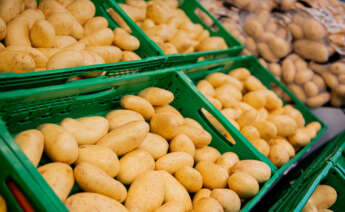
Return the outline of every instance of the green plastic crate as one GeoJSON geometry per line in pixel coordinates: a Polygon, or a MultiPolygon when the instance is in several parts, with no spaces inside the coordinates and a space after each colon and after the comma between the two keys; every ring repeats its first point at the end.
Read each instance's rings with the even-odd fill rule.
{"type": "MultiPolygon", "coordinates": [[[[299,151],[294,158],[292,158],[289,162],[285,164],[280,168],[278,170],[279,175],[281,175],[294,163],[305,154],[306,154],[311,147],[320,137],[326,130],[327,126],[319,119],[295,96],[265,68],[261,64],[254,56],[243,56],[239,57],[226,59],[229,63],[225,66],[221,66],[209,69],[205,69],[200,66],[195,66],[192,68],[183,70],[193,82],[195,86],[198,81],[205,78],[208,74],[216,72],[220,72],[227,73],[231,72],[231,70],[242,67],[246,68],[250,71],[252,75],[259,79],[268,89],[271,89],[272,84],[279,86],[285,92],[289,95],[296,107],[302,114],[306,122],[309,123],[314,121],[318,121],[322,125],[321,129],[315,138],[306,146],[299,151]]],[[[235,134],[240,138],[242,142],[248,145],[252,145],[237,129],[233,127],[231,132],[229,131],[232,136],[235,134]]],[[[277,170],[277,167],[266,157],[257,150],[255,148],[255,151],[268,161],[268,163],[272,170],[277,170]]],[[[206,97],[202,98],[207,101],[206,97]]],[[[229,141],[228,145],[232,145],[229,141]]]]}
{"type": "MultiPolygon", "coordinates": [[[[144,33],[131,25],[131,23],[127,23],[132,30],[132,35],[136,37],[141,42],[140,48],[135,52],[144,59],[136,61],[121,62],[87,66],[51,70],[26,73],[0,73],[0,91],[6,91],[18,89],[38,87],[65,83],[71,77],[87,73],[96,72],[105,72],[105,77],[112,77],[120,75],[131,74],[156,69],[162,66],[166,58],[161,54],[161,50],[150,41],[144,33]]],[[[96,16],[104,16],[108,21],[110,29],[113,29],[119,26],[110,16],[106,10],[113,7],[107,0],[103,1],[99,0],[92,0],[92,1],[96,7],[96,16]]]]}
{"type": "MultiPolygon", "coordinates": [[[[167,59],[165,67],[180,65],[184,65],[190,63],[196,63],[199,59],[204,57],[211,60],[216,59],[226,58],[230,56],[238,56],[243,49],[243,45],[225,29],[217,19],[209,12],[196,0],[179,0],[179,8],[183,10],[193,23],[197,23],[202,25],[205,29],[209,31],[211,36],[218,36],[223,37],[229,48],[224,50],[219,50],[198,52],[181,54],[172,54],[166,55],[167,59]],[[204,23],[195,12],[196,10],[200,10],[208,16],[214,23],[214,27],[211,27],[204,23]]],[[[114,7],[118,10],[119,14],[129,23],[136,27],[137,30],[144,33],[136,23],[121,9],[117,3],[125,3],[125,0],[108,0],[113,3],[114,7]]],[[[154,45],[159,48],[155,42],[151,40],[152,45],[154,45]]],[[[165,53],[161,50],[162,56],[165,53]]]]}
{"type": "MultiPolygon", "coordinates": [[[[66,117],[72,117],[74,118],[93,115],[104,115],[111,110],[119,108],[119,101],[122,96],[129,94],[136,94],[142,89],[153,86],[164,88],[169,90],[174,93],[175,97],[172,105],[180,111],[185,117],[189,117],[198,121],[213,137],[211,145],[215,147],[222,153],[230,151],[236,152],[241,159],[253,159],[262,160],[267,163],[268,161],[255,151],[255,148],[241,141],[237,134],[233,137],[238,141],[236,145],[230,146],[223,136],[216,130],[200,112],[201,108],[206,109],[228,129],[233,128],[213,107],[210,103],[206,101],[196,89],[191,86],[190,81],[185,74],[179,71],[180,70],[189,67],[181,67],[151,72],[141,73],[134,75],[130,75],[119,78],[97,79],[76,81],[65,85],[52,86],[48,87],[6,92],[0,93],[0,115],[3,124],[0,124],[0,134],[32,176],[32,179],[44,187],[46,184],[37,170],[30,162],[20,149],[13,139],[16,134],[26,129],[35,128],[40,124],[49,122],[58,123],[66,117]]],[[[272,176],[266,183],[262,184],[259,193],[244,205],[242,211],[249,211],[262,197],[278,177],[277,171],[272,169],[272,176]]],[[[57,204],[61,203],[56,196],[51,191],[44,194],[40,191],[36,190],[34,195],[56,199],[57,204]]],[[[226,65],[227,61],[220,62],[212,64],[204,63],[207,67],[213,67],[217,65],[226,65]]],[[[59,208],[53,211],[64,211],[62,203],[59,208]]],[[[73,192],[77,191],[79,187],[74,187],[73,192]]]]}
{"type": "Polygon", "coordinates": [[[343,158],[343,154],[345,147],[345,131],[339,135],[328,143],[321,153],[314,158],[311,158],[312,161],[309,166],[298,172],[300,172],[296,179],[291,182],[290,185],[280,192],[283,195],[279,195],[279,200],[268,210],[272,212],[278,211],[287,212],[297,212],[302,210],[316,188],[320,184],[326,184],[331,186],[336,190],[338,195],[337,200],[333,206],[330,209],[334,211],[344,211],[345,205],[345,194],[344,190],[345,184],[345,174],[344,170],[338,167],[339,159],[343,158]]]}

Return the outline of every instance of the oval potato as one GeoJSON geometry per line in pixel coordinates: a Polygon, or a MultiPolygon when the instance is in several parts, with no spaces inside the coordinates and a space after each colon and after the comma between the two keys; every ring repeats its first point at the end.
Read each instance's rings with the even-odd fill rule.
{"type": "Polygon", "coordinates": [[[150,153],[154,160],[155,159],[156,160],[163,156],[167,154],[169,146],[168,142],[161,136],[157,134],[152,133],[148,133],[141,145],[140,144],[139,149],[141,149],[145,150],[150,153]]]}
{"type": "Polygon", "coordinates": [[[191,167],[187,166],[184,167],[179,169],[175,174],[176,179],[188,190],[188,192],[194,193],[198,191],[202,188],[203,182],[201,174],[195,169],[191,167]]]}
{"type": "Polygon", "coordinates": [[[208,161],[201,161],[196,165],[195,169],[201,173],[203,179],[203,183],[205,187],[213,189],[216,188],[223,188],[226,186],[227,180],[229,176],[227,170],[220,166],[219,166],[212,162],[208,161]]]}
{"type": "Polygon", "coordinates": [[[196,202],[193,211],[196,212],[210,212],[208,211],[217,212],[222,212],[224,211],[223,208],[220,203],[216,200],[212,198],[208,197],[203,197],[205,198],[202,198],[196,202]]]}
{"type": "Polygon", "coordinates": [[[171,152],[158,159],[155,164],[156,170],[164,170],[172,174],[176,172],[179,169],[185,166],[193,167],[194,161],[192,156],[184,152],[171,152]]]}
{"type": "Polygon", "coordinates": [[[208,161],[215,162],[221,155],[219,151],[216,148],[208,146],[203,147],[198,149],[196,149],[194,157],[195,162],[206,161],[204,160],[208,161]]]}
{"type": "Polygon", "coordinates": [[[119,110],[114,110],[109,112],[106,116],[107,121],[108,119],[109,125],[109,129],[112,130],[117,128],[128,123],[135,121],[144,121],[144,119],[142,115],[141,114],[137,112],[132,110],[128,110],[118,109],[119,110]]]}
{"type": "Polygon", "coordinates": [[[242,198],[248,198],[252,197],[258,193],[259,189],[259,185],[255,178],[248,174],[243,172],[236,172],[231,175],[228,180],[228,185],[230,189],[234,191],[242,198]]]}
{"type": "Polygon", "coordinates": [[[242,161],[238,161],[231,169],[231,172],[234,173],[239,172],[243,172],[248,174],[255,178],[259,183],[262,183],[268,180],[271,176],[271,170],[269,166],[265,163],[257,160],[240,160],[242,161]]]}
{"type": "Polygon", "coordinates": [[[156,87],[150,87],[140,91],[138,95],[143,98],[150,102],[153,106],[162,106],[170,104],[174,99],[174,94],[168,90],[156,87]]]}
{"type": "Polygon", "coordinates": [[[216,160],[216,162],[215,163],[220,166],[224,168],[230,173],[231,167],[236,164],[239,160],[239,158],[236,153],[231,152],[227,152],[223,154],[216,160]]]}
{"type": "Polygon", "coordinates": [[[126,109],[133,110],[139,113],[147,120],[151,119],[155,112],[153,106],[145,99],[141,97],[133,95],[127,95],[123,97],[122,97],[120,101],[121,106],[126,109]]]}
{"type": "Polygon", "coordinates": [[[238,195],[233,191],[229,189],[213,189],[210,196],[211,197],[215,199],[221,204],[225,212],[233,212],[240,211],[241,207],[241,201],[238,195]]]}

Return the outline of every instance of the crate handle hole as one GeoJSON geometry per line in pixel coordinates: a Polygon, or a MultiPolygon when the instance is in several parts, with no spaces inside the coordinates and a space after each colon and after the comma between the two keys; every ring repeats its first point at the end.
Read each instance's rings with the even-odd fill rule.
{"type": "Polygon", "coordinates": [[[28,200],[25,196],[24,194],[14,181],[10,178],[9,177],[6,181],[6,184],[11,193],[16,200],[17,202],[24,212],[35,212],[35,211],[28,200]]]}

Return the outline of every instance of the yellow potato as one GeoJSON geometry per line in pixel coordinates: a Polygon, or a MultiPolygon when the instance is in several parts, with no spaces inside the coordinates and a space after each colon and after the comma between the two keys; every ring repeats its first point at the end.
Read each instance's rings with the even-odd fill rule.
{"type": "Polygon", "coordinates": [[[240,126],[242,128],[248,125],[251,125],[256,119],[258,114],[256,110],[255,109],[251,109],[249,110],[243,110],[241,114],[238,118],[239,119],[236,119],[237,122],[240,126]]]}
{"type": "Polygon", "coordinates": [[[133,95],[127,95],[123,97],[122,96],[120,103],[122,107],[129,110],[133,110],[139,113],[147,120],[151,119],[155,112],[153,106],[145,99],[141,97],[133,95]]]}
{"type": "Polygon", "coordinates": [[[227,74],[229,75],[241,81],[247,80],[245,79],[251,75],[249,70],[245,68],[237,68],[232,70],[227,74]]]}
{"type": "MultiPolygon", "coordinates": [[[[58,35],[60,36],[55,36],[55,41],[53,47],[54,48],[66,48],[72,45],[77,45],[78,42],[74,37],[66,35],[67,36],[58,35]]],[[[77,50],[72,48],[71,50],[77,50]]],[[[85,44],[81,44],[84,45],[85,47],[85,44]]]]}
{"type": "Polygon", "coordinates": [[[205,96],[210,102],[212,104],[219,110],[221,110],[223,106],[223,104],[226,106],[232,105],[234,103],[230,103],[230,101],[235,100],[231,95],[227,95],[226,93],[226,96],[216,96],[216,98],[214,98],[210,96],[205,96]],[[223,100],[221,101],[217,100],[219,99],[223,100]]]}
{"type": "Polygon", "coordinates": [[[196,50],[199,51],[209,51],[218,50],[227,49],[228,47],[225,41],[222,37],[214,36],[210,37],[205,39],[196,46],[196,50]]]}
{"type": "Polygon", "coordinates": [[[237,88],[233,86],[229,83],[226,83],[216,88],[216,95],[215,93],[216,98],[221,99],[225,96],[228,95],[229,95],[239,101],[242,99],[242,95],[241,91],[237,89],[237,88]]]}
{"type": "Polygon", "coordinates": [[[109,125],[109,129],[112,130],[117,128],[121,126],[129,123],[135,121],[144,121],[144,120],[143,116],[139,113],[131,110],[127,110],[119,109],[118,110],[114,110],[109,112],[106,116],[107,121],[108,119],[109,125]]]}
{"type": "Polygon", "coordinates": [[[175,173],[176,180],[177,179],[188,191],[189,192],[194,193],[198,191],[202,188],[203,182],[202,176],[201,175],[198,171],[191,167],[186,166],[181,168],[175,173]]]}
{"type": "Polygon", "coordinates": [[[18,1],[8,0],[6,1],[1,1],[0,6],[0,17],[7,23],[17,16],[22,10],[22,1],[18,1]]]}
{"type": "Polygon", "coordinates": [[[243,172],[237,172],[229,176],[228,183],[228,185],[230,189],[234,191],[242,198],[249,198],[254,196],[258,193],[259,189],[259,185],[255,178],[248,174],[243,172]]]}
{"type": "Polygon", "coordinates": [[[310,135],[309,137],[308,129],[304,128],[298,128],[293,135],[289,136],[288,139],[291,144],[295,147],[301,147],[305,146],[310,143],[311,139],[310,135]]]}
{"type": "Polygon", "coordinates": [[[285,147],[284,145],[280,144],[273,144],[272,146],[271,144],[270,152],[268,156],[268,157],[272,162],[272,163],[278,167],[280,167],[282,166],[289,161],[290,157],[289,153],[285,147]]]}
{"type": "Polygon", "coordinates": [[[38,168],[38,170],[41,174],[48,184],[59,198],[63,201],[65,200],[71,191],[74,184],[73,170],[70,166],[64,163],[56,162],[52,162],[54,163],[49,163],[38,168]]]}
{"type": "Polygon", "coordinates": [[[300,39],[302,40],[295,41],[293,45],[294,47],[295,52],[302,56],[303,58],[312,60],[316,62],[325,62],[327,61],[329,56],[329,52],[327,48],[328,47],[321,43],[316,41],[308,40],[300,39]]]}
{"type": "Polygon", "coordinates": [[[101,169],[96,166],[89,163],[82,162],[77,165],[74,169],[74,176],[79,186],[85,191],[89,192],[93,192],[107,196],[120,202],[122,202],[126,199],[127,191],[124,185],[118,181],[114,179],[108,175],[101,169]]]}
{"type": "Polygon", "coordinates": [[[165,181],[163,177],[160,172],[156,171],[149,171],[136,178],[135,180],[130,186],[125,204],[126,208],[130,211],[150,212],[160,207],[164,201],[166,193],[165,188],[165,181]]]}
{"type": "Polygon", "coordinates": [[[250,125],[249,125],[242,127],[240,132],[242,133],[243,137],[244,136],[249,140],[253,140],[258,139],[260,138],[260,134],[258,130],[254,126],[250,125]]]}
{"type": "Polygon", "coordinates": [[[153,106],[162,106],[170,104],[174,99],[174,94],[168,90],[156,87],[149,87],[139,92],[138,96],[139,96],[145,99],[150,102],[153,106]]]}
{"type": "Polygon", "coordinates": [[[90,19],[85,23],[84,27],[84,31],[85,35],[89,35],[96,31],[107,28],[108,27],[108,23],[107,19],[101,16],[97,16],[90,19]]]}
{"type": "Polygon", "coordinates": [[[53,124],[42,124],[38,128],[44,136],[44,150],[47,155],[51,159],[56,162],[64,162],[70,164],[74,163],[77,159],[78,155],[78,145],[75,139],[72,134],[71,134],[63,128],[57,125],[53,124]]]}
{"type": "Polygon", "coordinates": [[[145,150],[149,153],[150,153],[154,160],[155,159],[156,160],[161,157],[167,154],[169,146],[168,142],[162,137],[160,135],[152,133],[148,133],[141,145],[137,148],[145,150]]]}
{"type": "Polygon", "coordinates": [[[184,134],[179,134],[171,140],[169,146],[170,152],[184,152],[190,154],[193,158],[195,154],[195,147],[193,142],[189,137],[184,134]]]}
{"type": "Polygon", "coordinates": [[[84,24],[93,17],[95,16],[96,10],[95,6],[94,5],[91,1],[87,0],[76,0],[74,1],[65,8],[75,17],[75,18],[79,23],[83,25],[84,24]]]}
{"type": "Polygon", "coordinates": [[[284,146],[286,151],[287,151],[290,157],[294,157],[295,155],[295,151],[294,147],[290,144],[286,138],[278,137],[273,139],[272,139],[268,142],[270,142],[270,145],[279,144],[284,146]]]}
{"type": "Polygon", "coordinates": [[[286,137],[291,135],[296,131],[297,127],[295,120],[286,115],[271,115],[268,120],[273,123],[276,127],[278,131],[278,136],[281,136],[286,137]]]}
{"type": "Polygon", "coordinates": [[[146,151],[141,149],[137,149],[123,156],[120,160],[120,170],[117,177],[122,183],[126,184],[130,184],[141,174],[147,171],[152,170],[155,168],[155,162],[151,155],[146,151]]]}
{"type": "Polygon", "coordinates": [[[308,201],[304,207],[302,211],[303,212],[319,212],[319,211],[313,203],[313,201],[312,203],[309,199],[308,201]]]}
{"type": "Polygon", "coordinates": [[[102,57],[105,63],[111,63],[118,62],[120,61],[122,56],[122,52],[118,47],[112,46],[89,46],[91,47],[87,47],[86,50],[89,51],[93,52],[102,57]]]}
{"type": "Polygon", "coordinates": [[[263,139],[260,138],[258,139],[249,140],[257,150],[261,153],[266,156],[268,156],[268,155],[270,151],[270,147],[267,142],[263,139]]]}
{"type": "Polygon", "coordinates": [[[0,211],[2,212],[6,212],[7,210],[6,202],[5,201],[1,195],[0,196],[0,211]]]}
{"type": "Polygon", "coordinates": [[[140,43],[138,39],[127,32],[123,29],[121,28],[117,28],[113,31],[114,35],[113,38],[113,43],[117,46],[124,50],[133,51],[137,50],[140,46],[140,43]]]}
{"type": "Polygon", "coordinates": [[[170,13],[168,8],[167,8],[161,4],[154,2],[153,2],[147,6],[147,17],[154,21],[156,25],[157,24],[160,24],[167,23],[168,20],[172,14],[170,13]]]}
{"type": "Polygon", "coordinates": [[[273,110],[277,110],[281,108],[282,108],[283,104],[282,100],[273,92],[269,90],[266,90],[265,93],[266,97],[266,101],[265,108],[271,111],[273,110]]]}
{"type": "Polygon", "coordinates": [[[146,14],[146,10],[145,8],[141,8],[125,4],[119,4],[119,5],[125,12],[128,16],[136,22],[139,21],[143,21],[145,18],[146,14]]]}
{"type": "Polygon", "coordinates": [[[310,107],[318,107],[328,102],[330,98],[330,94],[328,92],[324,92],[316,96],[308,98],[306,101],[306,104],[310,107]]]}
{"type": "Polygon", "coordinates": [[[195,212],[206,212],[211,211],[218,212],[222,212],[224,211],[222,205],[216,200],[212,198],[208,197],[203,197],[205,198],[202,198],[196,202],[194,207],[193,210],[195,212]]]}
{"type": "Polygon", "coordinates": [[[30,72],[34,71],[36,66],[35,62],[28,52],[24,52],[5,50],[7,49],[0,51],[0,56],[1,60],[0,67],[0,72],[8,72],[23,73],[30,72]]]}
{"type": "Polygon", "coordinates": [[[190,49],[193,49],[196,44],[197,46],[198,42],[189,38],[188,33],[182,30],[178,30],[174,36],[170,39],[169,38],[169,42],[175,46],[178,51],[178,52],[182,53],[190,49]]]}
{"type": "Polygon", "coordinates": [[[212,137],[206,130],[191,126],[187,125],[182,125],[178,127],[176,131],[176,135],[180,134],[184,134],[188,136],[193,142],[196,148],[201,148],[211,143],[212,137]]]}
{"type": "Polygon", "coordinates": [[[63,13],[68,12],[66,8],[65,10],[65,6],[68,4],[72,2],[67,3],[69,2],[65,1],[66,4],[64,4],[63,0],[57,0],[59,1],[53,0],[45,0],[39,2],[39,8],[44,14],[47,18],[51,15],[55,13],[63,13]]]}
{"type": "Polygon", "coordinates": [[[295,120],[298,127],[299,128],[304,127],[305,123],[304,117],[303,116],[300,111],[294,108],[290,105],[285,105],[287,106],[284,106],[283,110],[283,114],[287,115],[295,120]]]}
{"type": "Polygon", "coordinates": [[[35,62],[36,68],[45,68],[47,64],[48,60],[48,58],[39,51],[37,49],[29,47],[21,46],[9,46],[5,49],[8,50],[15,51],[26,52],[30,55],[35,62]]]}
{"type": "Polygon", "coordinates": [[[251,91],[253,92],[249,92],[244,95],[243,100],[246,103],[257,109],[259,109],[265,106],[266,104],[266,97],[264,93],[260,91],[251,91]]]}
{"type": "Polygon", "coordinates": [[[177,119],[184,119],[180,112],[172,106],[170,105],[165,105],[163,106],[157,106],[154,108],[156,113],[171,113],[175,115],[177,119]]]}
{"type": "Polygon", "coordinates": [[[51,57],[49,59],[47,64],[47,68],[48,70],[55,69],[59,69],[72,67],[76,67],[85,65],[84,58],[82,54],[78,51],[72,50],[61,50],[63,51],[59,51],[51,57]]]}
{"type": "Polygon", "coordinates": [[[155,168],[157,170],[164,170],[172,174],[174,173],[181,168],[185,166],[193,167],[194,161],[192,156],[184,152],[172,152],[163,156],[156,161],[155,168]]]}
{"type": "Polygon", "coordinates": [[[86,144],[94,144],[108,132],[109,126],[108,120],[102,117],[98,116],[94,116],[92,117],[85,117],[77,119],[67,118],[64,119],[60,124],[63,128],[74,136],[77,141],[79,145],[86,144]]]}
{"type": "Polygon", "coordinates": [[[223,154],[216,160],[215,164],[216,164],[222,167],[227,170],[228,173],[230,173],[231,169],[239,160],[239,158],[236,153],[231,152],[227,152],[223,154]]]}
{"type": "Polygon", "coordinates": [[[184,118],[184,125],[186,125],[194,127],[201,129],[203,129],[202,125],[200,123],[193,119],[189,118],[184,118]]]}
{"type": "Polygon", "coordinates": [[[30,38],[31,42],[34,47],[48,48],[52,48],[54,46],[55,42],[55,36],[56,36],[54,27],[47,21],[45,20],[40,20],[36,21],[32,28],[30,30],[30,38]]]}
{"type": "Polygon", "coordinates": [[[41,159],[44,147],[44,137],[42,133],[39,131],[34,129],[32,130],[26,130],[18,134],[14,139],[24,153],[33,164],[33,165],[37,167],[41,159]]]}
{"type": "Polygon", "coordinates": [[[110,28],[105,28],[92,33],[92,34],[86,36],[79,41],[82,43],[83,43],[87,46],[110,46],[112,43],[114,39],[114,35],[110,28]]]}
{"type": "Polygon", "coordinates": [[[208,161],[202,161],[197,164],[195,168],[199,171],[203,178],[203,183],[205,187],[213,189],[216,188],[224,188],[226,185],[227,178],[229,177],[227,170],[220,166],[215,164],[215,163],[208,161]]]}
{"type": "Polygon", "coordinates": [[[238,195],[233,191],[229,189],[215,189],[213,190],[212,191],[210,197],[216,199],[222,206],[225,212],[231,212],[240,211],[241,205],[241,201],[238,195]]]}
{"type": "Polygon", "coordinates": [[[164,54],[177,54],[178,52],[178,51],[174,45],[170,43],[164,43],[160,45],[160,48],[163,50],[164,54]]]}
{"type": "Polygon", "coordinates": [[[185,187],[175,179],[172,175],[165,171],[159,171],[160,174],[163,179],[165,192],[164,199],[165,202],[176,201],[180,202],[184,204],[185,211],[188,211],[192,209],[192,202],[190,197],[185,187]]]}
{"type": "Polygon", "coordinates": [[[260,90],[265,89],[265,86],[261,83],[262,82],[255,77],[253,76],[248,76],[244,82],[244,86],[247,90],[252,91],[260,90]]]}
{"type": "Polygon", "coordinates": [[[78,158],[75,164],[78,164],[84,162],[92,164],[96,166],[101,169],[111,177],[115,177],[118,173],[120,170],[120,163],[118,158],[114,152],[110,149],[109,148],[97,145],[81,145],[80,147],[79,145],[78,158]]]}
{"type": "Polygon", "coordinates": [[[77,39],[79,39],[83,38],[84,34],[84,30],[80,23],[69,13],[68,12],[65,12],[61,13],[54,13],[47,18],[47,21],[54,27],[56,35],[71,36],[72,36],[77,39]]]}
{"type": "Polygon", "coordinates": [[[326,209],[330,207],[336,202],[337,198],[337,194],[336,190],[332,187],[328,185],[319,185],[315,190],[311,196],[310,199],[310,201],[314,203],[318,210],[319,209],[326,209]]]}
{"type": "Polygon", "coordinates": [[[197,162],[204,161],[208,161],[215,162],[221,155],[219,151],[216,148],[208,146],[203,147],[198,149],[196,149],[194,157],[196,163],[197,162]]]}
{"type": "Polygon", "coordinates": [[[175,201],[172,201],[168,202],[164,204],[160,207],[157,209],[153,211],[155,212],[184,212],[185,210],[184,204],[181,202],[175,201]]]}
{"type": "Polygon", "coordinates": [[[215,94],[215,90],[213,86],[206,80],[202,80],[200,81],[199,81],[196,87],[198,88],[200,92],[206,96],[214,96],[215,94]]]}
{"type": "Polygon", "coordinates": [[[154,114],[150,122],[151,131],[160,135],[166,139],[171,139],[175,137],[178,133],[178,127],[182,125],[183,123],[183,119],[179,119],[175,114],[162,112],[163,113],[158,113],[154,114]]]}
{"type": "Polygon", "coordinates": [[[268,121],[255,121],[253,124],[258,130],[262,139],[268,140],[277,136],[278,132],[277,127],[272,123],[268,121]]]}
{"type": "Polygon", "coordinates": [[[271,176],[271,170],[269,166],[265,163],[257,160],[242,160],[238,162],[233,166],[232,165],[231,172],[234,173],[239,172],[243,172],[248,174],[255,178],[259,183],[262,183],[268,180],[271,176]]]}
{"type": "MultiPolygon", "coordinates": [[[[183,47],[178,45],[177,41],[179,41],[178,37],[176,38],[175,36],[177,32],[177,29],[169,25],[165,24],[161,24],[161,25],[154,26],[150,28],[145,30],[145,33],[160,46],[162,47],[164,44],[163,42],[169,42],[177,49],[183,47]]],[[[184,42],[187,44],[191,44],[191,45],[196,41],[193,41],[187,38],[188,39],[184,42]]],[[[179,33],[178,36],[181,36],[181,33],[179,33]]]]}
{"type": "Polygon", "coordinates": [[[206,197],[210,197],[211,193],[211,190],[209,189],[204,188],[200,189],[194,196],[193,201],[193,206],[195,206],[196,202],[201,199],[206,197]]]}

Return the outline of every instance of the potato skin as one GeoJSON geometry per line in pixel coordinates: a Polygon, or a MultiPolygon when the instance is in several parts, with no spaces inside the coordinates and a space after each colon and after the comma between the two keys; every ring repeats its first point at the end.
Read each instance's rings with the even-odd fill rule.
{"type": "Polygon", "coordinates": [[[164,170],[172,174],[176,172],[179,169],[185,166],[187,166],[192,167],[194,163],[193,157],[190,155],[184,152],[171,152],[158,159],[155,166],[156,168],[156,170],[164,170]]]}
{"type": "Polygon", "coordinates": [[[255,178],[248,174],[243,172],[236,172],[229,177],[228,181],[228,185],[230,189],[234,191],[242,198],[248,198],[252,197],[258,193],[259,189],[259,185],[255,178]]]}
{"type": "Polygon", "coordinates": [[[197,149],[196,149],[194,157],[195,161],[198,162],[207,160],[208,161],[215,162],[221,155],[218,150],[214,148],[209,146],[205,146],[205,147],[197,149]]]}
{"type": "Polygon", "coordinates": [[[103,195],[95,193],[87,192],[82,192],[69,196],[65,202],[65,204],[69,211],[73,212],[94,211],[111,212],[115,211],[120,212],[128,212],[128,210],[121,204],[115,200],[103,195]]]}
{"type": "Polygon", "coordinates": [[[221,205],[218,201],[214,199],[209,197],[204,197],[206,198],[201,198],[201,199],[197,201],[194,207],[193,211],[198,212],[206,212],[210,211],[217,212],[222,212],[224,211],[222,206],[221,205]]]}
{"type": "Polygon", "coordinates": [[[81,162],[86,162],[94,165],[101,169],[105,172],[111,177],[115,177],[118,173],[120,169],[120,165],[119,160],[116,154],[109,148],[97,145],[80,145],[78,151],[78,158],[76,162],[76,164],[83,163],[81,162]]]}
{"type": "Polygon", "coordinates": [[[44,137],[42,133],[38,130],[32,129],[34,130],[26,130],[18,134],[14,139],[17,143],[24,153],[33,164],[36,168],[37,167],[39,163],[43,153],[44,145],[44,137]]]}
{"type": "Polygon", "coordinates": [[[310,198],[310,201],[314,203],[315,206],[319,209],[328,208],[330,207],[336,202],[337,198],[337,194],[336,190],[332,187],[328,185],[319,185],[315,190],[310,198]]]}
{"type": "Polygon", "coordinates": [[[198,191],[202,188],[203,182],[201,174],[198,171],[191,167],[185,166],[177,171],[175,174],[176,179],[188,190],[188,192],[194,193],[198,191]]]}
{"type": "Polygon", "coordinates": [[[25,73],[34,71],[35,67],[35,62],[28,52],[24,52],[14,51],[8,50],[4,49],[6,50],[0,51],[1,64],[0,62],[0,72],[8,72],[21,73],[25,73]]]}
{"type": "Polygon", "coordinates": [[[263,162],[256,160],[240,160],[242,161],[238,161],[231,169],[232,174],[233,173],[240,172],[244,172],[250,175],[256,179],[259,183],[262,183],[268,180],[271,176],[271,170],[267,164],[263,162]]]}
{"type": "Polygon", "coordinates": [[[233,191],[229,189],[213,189],[210,196],[211,197],[215,199],[221,204],[225,212],[233,212],[240,211],[241,207],[241,201],[238,195],[233,191]]]}
{"type": "Polygon", "coordinates": [[[195,169],[201,173],[203,179],[203,183],[205,187],[213,189],[216,188],[224,188],[226,185],[227,180],[229,176],[227,170],[222,167],[217,165],[212,162],[208,161],[201,161],[196,165],[195,169]]]}
{"type": "Polygon", "coordinates": [[[152,105],[145,99],[141,97],[133,95],[127,95],[123,97],[122,96],[120,103],[122,107],[129,110],[133,110],[139,113],[147,120],[151,119],[154,114],[154,109],[152,105]]]}
{"type": "Polygon", "coordinates": [[[163,156],[167,154],[169,146],[168,142],[162,137],[156,134],[152,133],[148,133],[141,145],[140,144],[139,149],[141,149],[145,150],[150,153],[154,160],[155,159],[156,160],[163,156]]]}
{"type": "Polygon", "coordinates": [[[150,102],[153,106],[162,106],[170,104],[174,99],[174,94],[168,90],[156,87],[150,87],[140,91],[138,95],[144,98],[150,102]]]}
{"type": "Polygon", "coordinates": [[[172,113],[165,113],[161,112],[163,113],[157,113],[153,115],[151,120],[150,123],[151,131],[160,135],[166,139],[170,140],[170,139],[174,138],[177,134],[177,128],[183,124],[183,119],[179,118],[179,117],[172,113]]]}
{"type": "Polygon", "coordinates": [[[141,174],[147,171],[152,170],[153,170],[155,166],[155,162],[151,155],[146,151],[141,149],[137,149],[123,156],[120,160],[120,169],[119,173],[117,177],[122,183],[126,184],[130,184],[141,174]]]}
{"type": "Polygon", "coordinates": [[[71,191],[74,184],[73,170],[70,166],[64,163],[56,162],[52,162],[54,163],[49,163],[38,168],[38,170],[58,197],[63,201],[65,200],[71,191]]]}
{"type": "Polygon", "coordinates": [[[109,176],[101,169],[94,165],[88,163],[82,162],[77,165],[74,170],[74,176],[79,186],[85,191],[98,193],[107,196],[120,202],[122,202],[126,199],[127,193],[125,186],[118,181],[109,176]]]}
{"type": "Polygon", "coordinates": [[[125,204],[126,208],[130,211],[137,212],[149,212],[154,210],[160,207],[164,200],[165,191],[164,186],[164,181],[161,174],[156,171],[148,171],[136,178],[129,188],[127,198],[125,204]]]}
{"type": "Polygon", "coordinates": [[[135,121],[124,125],[114,130],[113,130],[106,135],[97,142],[97,145],[105,146],[112,149],[116,154],[116,155],[120,156],[129,152],[141,145],[142,142],[146,135],[148,134],[149,130],[149,125],[144,121],[135,121]]]}

